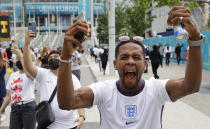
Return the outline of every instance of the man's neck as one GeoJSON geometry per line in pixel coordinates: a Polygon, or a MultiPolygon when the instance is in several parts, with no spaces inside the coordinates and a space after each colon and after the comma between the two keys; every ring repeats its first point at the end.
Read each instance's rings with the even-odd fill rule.
{"type": "Polygon", "coordinates": [[[22,74],[24,73],[24,70],[19,70],[19,73],[22,74]]]}
{"type": "Polygon", "coordinates": [[[142,84],[142,80],[139,80],[141,81],[137,84],[136,88],[132,89],[127,89],[123,84],[121,80],[119,83],[119,88],[124,92],[130,94],[130,93],[134,93],[138,92],[140,88],[141,88],[143,83],[142,84]]]}
{"type": "Polygon", "coordinates": [[[57,70],[50,70],[53,74],[57,76],[58,74],[59,69],[55,69],[57,70]]]}

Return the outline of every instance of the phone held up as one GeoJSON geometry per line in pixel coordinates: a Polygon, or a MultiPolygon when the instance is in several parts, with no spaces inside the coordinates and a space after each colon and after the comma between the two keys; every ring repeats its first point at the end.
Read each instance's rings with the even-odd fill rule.
{"type": "MultiPolygon", "coordinates": [[[[74,36],[81,44],[84,40],[85,42],[86,37],[84,33],[85,32],[79,32],[75,34],[74,36]]],[[[78,21],[86,21],[84,13],[80,13],[73,21],[73,23],[76,23],[78,21]]],[[[73,44],[73,47],[76,48],[76,46],[77,45],[73,44]]]]}
{"type": "Polygon", "coordinates": [[[32,30],[34,33],[34,37],[36,37],[36,23],[34,22],[29,22],[28,25],[28,30],[32,30]]]}

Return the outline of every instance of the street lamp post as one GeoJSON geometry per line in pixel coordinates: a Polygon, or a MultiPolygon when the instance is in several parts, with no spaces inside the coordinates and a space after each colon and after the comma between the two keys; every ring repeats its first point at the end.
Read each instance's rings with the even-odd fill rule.
{"type": "Polygon", "coordinates": [[[115,72],[113,64],[115,52],[114,53],[115,49],[115,0],[110,0],[109,3],[110,1],[109,5],[110,3],[109,10],[109,18],[108,16],[109,20],[109,75],[111,76],[115,75],[115,72]]]}
{"type": "Polygon", "coordinates": [[[49,9],[49,5],[48,7],[48,45],[49,47],[50,39],[50,14],[49,13],[50,13],[49,9]]]}
{"type": "Polygon", "coordinates": [[[15,9],[16,11],[15,6],[15,0],[13,0],[13,13],[14,21],[13,19],[14,23],[14,41],[16,39],[15,34],[16,36],[16,16],[15,9]]]}
{"type": "Polygon", "coordinates": [[[83,0],[83,13],[86,17],[86,0],[83,0]]]}
{"type": "Polygon", "coordinates": [[[93,8],[93,0],[91,0],[91,6],[90,4],[91,8],[90,6],[91,12],[90,10],[91,16],[91,44],[94,45],[95,44],[94,41],[94,21],[93,8]]]}

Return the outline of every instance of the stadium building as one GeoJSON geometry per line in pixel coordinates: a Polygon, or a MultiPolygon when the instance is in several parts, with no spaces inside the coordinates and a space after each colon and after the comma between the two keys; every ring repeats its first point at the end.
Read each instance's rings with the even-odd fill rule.
{"type": "MultiPolygon", "coordinates": [[[[73,20],[73,18],[77,16],[80,12],[85,12],[86,16],[86,20],[87,18],[90,22],[90,0],[0,0],[0,12],[6,12],[10,14],[10,26],[12,27],[14,24],[13,9],[15,9],[16,21],[16,25],[17,27],[21,27],[28,26],[29,21],[30,22],[36,22],[37,26],[39,26],[41,31],[43,31],[48,30],[49,26],[51,31],[55,30],[58,28],[55,26],[60,26],[63,30],[67,27],[72,24],[73,20]],[[13,3],[15,3],[15,6],[13,6],[13,3]]],[[[103,11],[103,2],[100,0],[94,0],[94,14],[95,20],[103,11]]]]}

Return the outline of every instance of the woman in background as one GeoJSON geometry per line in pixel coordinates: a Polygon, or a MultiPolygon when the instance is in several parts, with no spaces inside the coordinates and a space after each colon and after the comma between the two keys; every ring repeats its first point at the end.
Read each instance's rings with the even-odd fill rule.
{"type": "MultiPolygon", "coordinates": [[[[4,98],[6,95],[6,88],[5,81],[6,67],[7,60],[3,57],[2,53],[0,51],[0,108],[4,100],[4,98]]],[[[1,121],[3,121],[5,119],[5,115],[3,110],[2,116],[0,120],[1,121]]]]}

